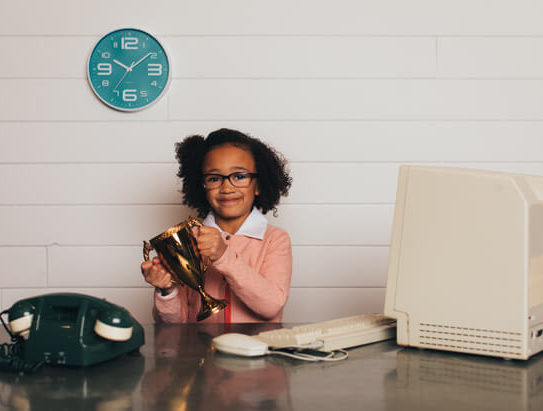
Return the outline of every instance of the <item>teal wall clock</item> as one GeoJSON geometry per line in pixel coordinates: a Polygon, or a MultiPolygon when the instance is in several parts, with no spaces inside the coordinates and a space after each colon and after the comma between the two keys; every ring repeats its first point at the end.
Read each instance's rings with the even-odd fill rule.
{"type": "Polygon", "coordinates": [[[131,28],[123,28],[109,33],[102,37],[93,48],[88,59],[87,70],[88,80],[93,91],[102,102],[112,108],[123,111],[135,111],[144,109],[159,100],[166,90],[170,77],[170,69],[168,56],[164,48],[156,38],[142,30],[131,28]]]}

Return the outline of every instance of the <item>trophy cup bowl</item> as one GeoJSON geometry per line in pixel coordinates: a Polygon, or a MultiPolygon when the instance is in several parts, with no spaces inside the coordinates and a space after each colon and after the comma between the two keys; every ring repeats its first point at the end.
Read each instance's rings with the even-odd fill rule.
{"type": "Polygon", "coordinates": [[[205,264],[198,249],[196,240],[192,232],[192,228],[203,226],[200,222],[194,218],[190,217],[181,223],[170,228],[153,238],[149,242],[143,241],[143,254],[145,261],[149,261],[149,254],[151,250],[155,250],[165,268],[168,270],[172,277],[172,283],[186,285],[195,290],[200,294],[201,300],[201,308],[196,320],[201,321],[213,314],[217,313],[228,305],[227,300],[218,300],[210,296],[203,288],[203,276],[207,268],[207,264],[205,264]]]}

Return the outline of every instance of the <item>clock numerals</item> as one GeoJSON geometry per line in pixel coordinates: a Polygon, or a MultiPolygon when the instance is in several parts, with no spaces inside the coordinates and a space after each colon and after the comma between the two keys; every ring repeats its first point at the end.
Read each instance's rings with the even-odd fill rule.
{"type": "Polygon", "coordinates": [[[154,63],[149,63],[148,66],[148,76],[161,76],[162,74],[162,64],[154,63]]]}
{"type": "MultiPolygon", "coordinates": [[[[138,98],[146,98],[149,96],[147,91],[145,90],[140,90],[139,93],[139,97],[138,94],[138,90],[136,89],[124,89],[122,93],[122,97],[123,101],[129,102],[133,102],[138,100],[138,98]]],[[[115,94],[119,95],[119,91],[117,90],[116,89],[115,94]]]]}
{"type": "Polygon", "coordinates": [[[136,37],[122,37],[121,40],[121,49],[126,50],[137,50],[138,48],[138,38],[136,37]]]}
{"type": "Polygon", "coordinates": [[[136,101],[137,99],[137,90],[135,89],[124,89],[122,93],[122,97],[123,101],[130,102],[136,101]]]}
{"type": "Polygon", "coordinates": [[[97,75],[102,76],[108,76],[112,74],[112,65],[109,63],[101,63],[97,64],[97,75]]]}

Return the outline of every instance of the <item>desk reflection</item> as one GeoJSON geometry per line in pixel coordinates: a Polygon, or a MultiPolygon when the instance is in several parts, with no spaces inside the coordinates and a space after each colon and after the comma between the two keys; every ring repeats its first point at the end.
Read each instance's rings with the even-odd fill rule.
{"type": "MultiPolygon", "coordinates": [[[[226,410],[257,409],[292,410],[288,386],[288,370],[269,361],[268,357],[250,358],[236,357],[216,352],[212,348],[211,341],[213,337],[233,330],[226,330],[221,326],[210,324],[210,327],[179,327],[175,325],[162,324],[155,326],[155,366],[145,373],[142,385],[142,396],[145,409],[161,409],[194,410],[215,409],[226,410]]],[[[247,335],[262,331],[244,328],[247,335]]]]}
{"type": "Polygon", "coordinates": [[[34,374],[26,375],[19,375],[8,373],[0,373],[0,408],[18,410],[64,410],[87,409],[102,411],[130,410],[134,407],[132,394],[140,381],[144,371],[145,359],[138,353],[131,353],[106,362],[83,368],[73,368],[57,367],[46,365],[34,374]]]}
{"type": "Polygon", "coordinates": [[[204,386],[203,397],[208,408],[233,410],[246,409],[267,409],[288,410],[292,409],[289,392],[288,374],[285,368],[270,363],[267,358],[254,359],[246,358],[239,358],[219,353],[215,353],[208,367],[205,367],[203,382],[204,386]]]}
{"type": "Polygon", "coordinates": [[[21,376],[0,372],[0,409],[31,410],[62,410],[89,409],[101,411],[116,410],[218,410],[222,411],[256,409],[291,410],[331,410],[338,411],[359,409],[396,411],[400,410],[523,411],[543,409],[543,353],[526,362],[398,347],[392,340],[351,349],[347,360],[334,363],[307,363],[281,357],[242,358],[215,352],[211,347],[212,338],[225,332],[257,333],[280,325],[266,325],[236,324],[230,328],[217,324],[157,324],[146,326],[147,343],[141,350],[141,354],[126,355],[105,363],[85,368],[44,367],[35,374],[21,376]]]}
{"type": "Polygon", "coordinates": [[[526,362],[442,352],[413,349],[402,349],[396,355],[397,369],[386,376],[385,385],[387,410],[408,409],[473,410],[543,410],[543,355],[539,355],[526,362]]]}

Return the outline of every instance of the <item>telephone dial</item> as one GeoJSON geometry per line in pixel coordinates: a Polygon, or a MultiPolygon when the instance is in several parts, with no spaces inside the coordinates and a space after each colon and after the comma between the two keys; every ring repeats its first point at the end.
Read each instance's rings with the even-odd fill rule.
{"type": "Polygon", "coordinates": [[[11,308],[0,313],[0,319],[4,327],[11,337],[13,344],[2,344],[0,354],[0,369],[18,371],[33,371],[43,363],[70,366],[86,366],[105,361],[126,353],[138,350],[144,343],[144,334],[142,326],[134,319],[126,309],[98,298],[82,294],[72,293],[52,293],[21,300],[14,304],[11,308]],[[7,324],[3,318],[7,313],[7,324]]]}

